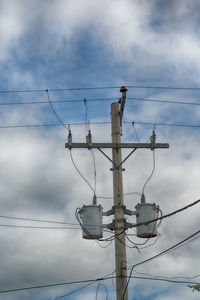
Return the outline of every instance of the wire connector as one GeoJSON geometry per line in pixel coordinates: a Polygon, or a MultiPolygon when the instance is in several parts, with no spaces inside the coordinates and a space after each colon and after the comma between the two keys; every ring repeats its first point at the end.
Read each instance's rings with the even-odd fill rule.
{"type": "Polygon", "coordinates": [[[151,149],[151,150],[155,150],[156,146],[155,143],[156,145],[156,135],[154,130],[152,133],[152,136],[150,137],[151,149]]]}
{"type": "Polygon", "coordinates": [[[86,137],[86,143],[88,144],[88,148],[90,151],[92,144],[92,137],[91,132],[89,129],[88,134],[86,137]]]}
{"type": "Polygon", "coordinates": [[[70,151],[72,148],[72,135],[71,130],[69,130],[68,137],[68,147],[70,151]]]}

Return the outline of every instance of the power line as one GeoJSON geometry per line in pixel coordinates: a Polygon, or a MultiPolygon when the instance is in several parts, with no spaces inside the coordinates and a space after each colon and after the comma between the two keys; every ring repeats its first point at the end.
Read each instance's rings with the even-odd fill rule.
{"type": "MultiPolygon", "coordinates": [[[[74,122],[72,123],[64,123],[62,124],[58,123],[40,124],[34,124],[16,125],[0,125],[0,129],[7,129],[22,128],[26,128],[53,127],[58,127],[63,126],[63,124],[67,126],[85,126],[85,122],[74,122]]],[[[200,128],[200,125],[190,124],[180,124],[168,123],[150,122],[135,121],[134,123],[140,125],[151,125],[151,126],[156,124],[158,126],[180,127],[193,128],[200,128]]],[[[100,121],[98,122],[90,122],[90,125],[102,125],[111,124],[111,122],[107,121],[100,121]]],[[[132,124],[132,122],[124,121],[123,124],[132,124]]]]}
{"type": "Polygon", "coordinates": [[[72,150],[69,151],[71,160],[76,170],[82,178],[87,184],[93,192],[95,195],[95,190],[89,182],[85,177],[80,171],[74,161],[72,154],[72,150]]]}
{"type": "Polygon", "coordinates": [[[144,194],[145,189],[148,183],[152,177],[154,173],[156,164],[155,161],[155,149],[153,149],[152,153],[153,151],[153,168],[150,175],[147,179],[143,186],[142,190],[142,194],[144,194]]]}
{"type": "Polygon", "coordinates": [[[10,219],[19,220],[28,221],[35,222],[50,223],[58,224],[73,225],[78,225],[79,227],[79,224],[77,223],[64,222],[58,221],[46,220],[40,219],[26,218],[22,217],[18,217],[10,216],[0,215],[0,218],[10,219]]]}
{"type": "MultiPolygon", "coordinates": [[[[200,91],[200,87],[195,87],[173,86],[157,86],[137,85],[126,85],[127,88],[132,89],[152,89],[171,90],[187,90],[200,91]]],[[[90,90],[97,90],[114,89],[118,89],[122,87],[120,86],[99,86],[94,87],[84,87],[64,88],[48,88],[48,91],[54,92],[65,91],[71,91],[90,90]]],[[[0,93],[4,94],[9,93],[33,93],[46,92],[47,89],[23,89],[19,90],[0,90],[0,93]]]]}
{"type": "Polygon", "coordinates": [[[133,227],[137,227],[143,225],[147,225],[153,222],[155,222],[159,220],[162,220],[168,217],[171,217],[173,215],[183,211],[184,210],[185,210],[193,206],[198,204],[200,201],[200,199],[197,200],[181,208],[170,213],[160,217],[154,219],[146,222],[140,223],[138,223],[131,226],[133,227]]]}
{"type": "Polygon", "coordinates": [[[104,277],[95,279],[83,280],[67,282],[57,283],[41,285],[33,286],[24,287],[12,289],[2,290],[0,290],[0,294],[15,292],[17,292],[21,291],[37,289],[46,288],[60,286],[76,284],[85,283],[100,282],[98,281],[109,280],[115,278],[115,276],[111,276],[113,277],[104,277]]]}
{"type": "Polygon", "coordinates": [[[127,88],[132,89],[130,88],[135,89],[154,89],[169,90],[187,90],[200,91],[200,88],[198,87],[178,87],[162,86],[150,86],[134,85],[126,85],[127,88]]]}
{"type": "Polygon", "coordinates": [[[132,276],[129,278],[140,279],[146,280],[161,281],[173,283],[180,284],[199,284],[199,282],[184,281],[182,280],[176,280],[161,278],[152,278],[148,277],[136,276],[132,276]]]}
{"type": "MultiPolygon", "coordinates": [[[[94,283],[103,281],[108,280],[114,279],[119,276],[108,276],[110,277],[105,277],[94,279],[84,280],[67,282],[42,285],[33,286],[17,288],[14,289],[0,290],[0,294],[10,293],[24,291],[37,289],[54,287],[61,286],[77,284],[84,283],[90,283],[86,285],[73,291],[59,297],[55,298],[55,300],[60,299],[71,294],[76,292],[94,283]]],[[[192,284],[199,284],[199,282],[183,281],[174,280],[170,279],[158,278],[153,278],[138,276],[132,276],[128,278],[141,279],[148,280],[167,281],[173,283],[192,284]]]]}
{"type": "MultiPolygon", "coordinates": [[[[128,97],[125,99],[129,100],[141,102],[151,102],[172,104],[185,105],[200,106],[200,103],[196,102],[188,102],[176,100],[166,100],[154,99],[140,98],[128,97]]],[[[18,101],[14,102],[0,102],[0,106],[15,105],[25,105],[44,104],[49,104],[49,101],[25,101],[21,102],[18,101]]],[[[80,103],[84,100],[80,99],[75,99],[71,100],[51,100],[51,103],[55,104],[70,103],[80,103]]],[[[105,101],[109,101],[116,100],[117,96],[116,98],[111,97],[109,98],[91,98],[87,99],[87,102],[105,101]]]]}
{"type": "Polygon", "coordinates": [[[130,281],[134,268],[141,265],[151,261],[155,259],[160,257],[161,256],[166,254],[170,251],[175,250],[176,248],[192,238],[200,233],[200,230],[199,230],[193,234],[189,236],[183,240],[170,247],[163,251],[149,258],[137,263],[132,266],[127,283],[122,300],[124,300],[124,297],[130,281]]]}
{"type": "Polygon", "coordinates": [[[127,97],[127,100],[130,100],[142,102],[151,102],[172,104],[188,105],[196,106],[200,106],[200,103],[196,102],[188,102],[173,100],[165,100],[153,99],[139,98],[127,97]]]}
{"type": "MultiPolygon", "coordinates": [[[[25,101],[21,102],[18,101],[14,102],[0,102],[0,106],[15,105],[21,105],[44,104],[49,104],[49,101],[25,101]]],[[[80,103],[84,101],[81,99],[74,99],[72,100],[51,100],[51,103],[55,104],[70,103],[80,103]]],[[[86,100],[89,102],[104,101],[109,101],[116,100],[116,98],[91,98],[86,100]]]]}
{"type": "Polygon", "coordinates": [[[46,90],[46,92],[50,106],[54,114],[62,126],[68,130],[68,127],[66,126],[58,115],[54,108],[52,103],[51,102],[50,96],[48,90],[46,90]]]}
{"type": "Polygon", "coordinates": [[[156,278],[170,279],[174,280],[172,279],[191,279],[189,280],[194,279],[200,277],[200,274],[199,274],[192,276],[175,276],[171,277],[161,276],[155,276],[151,274],[143,273],[145,272],[140,272],[136,270],[134,270],[134,272],[140,275],[144,275],[149,277],[156,278]]]}
{"type": "Polygon", "coordinates": [[[77,230],[81,229],[78,227],[54,227],[36,226],[20,225],[4,224],[0,224],[0,227],[16,228],[32,229],[52,229],[50,230],[55,229],[55,230],[59,229],[64,230],[70,229],[77,230]]]}
{"type": "Polygon", "coordinates": [[[87,287],[96,283],[95,281],[93,282],[91,282],[81,287],[70,292],[64,294],[53,299],[56,300],[61,299],[69,296],[75,293],[76,293],[81,290],[87,287]]]}

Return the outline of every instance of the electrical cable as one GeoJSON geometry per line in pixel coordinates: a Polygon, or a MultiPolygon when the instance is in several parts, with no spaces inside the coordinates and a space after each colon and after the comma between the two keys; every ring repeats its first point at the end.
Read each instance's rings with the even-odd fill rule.
{"type": "Polygon", "coordinates": [[[145,272],[140,272],[136,270],[134,270],[134,272],[140,275],[142,275],[154,278],[158,278],[169,279],[173,279],[171,280],[176,279],[194,279],[200,277],[200,274],[192,276],[175,276],[171,277],[161,276],[155,276],[151,274],[143,273],[145,272]]]}
{"type": "MultiPolygon", "coordinates": [[[[200,106],[200,103],[196,102],[187,102],[176,100],[165,100],[141,98],[126,97],[126,100],[129,100],[143,102],[151,102],[168,104],[189,105],[196,106],[200,106]]],[[[17,101],[18,102],[0,102],[0,106],[13,105],[24,105],[45,104],[49,104],[49,101],[25,101],[21,102],[17,101]]],[[[60,103],[78,103],[84,101],[81,99],[75,99],[71,100],[51,100],[51,103],[59,104],[60,103]]],[[[88,102],[105,101],[109,101],[116,100],[116,97],[112,97],[108,98],[88,98],[87,100],[88,102]]]]}
{"type": "Polygon", "coordinates": [[[143,225],[147,225],[153,222],[157,222],[156,221],[165,219],[165,218],[173,216],[173,215],[183,211],[184,210],[185,210],[193,206],[198,204],[200,201],[200,199],[197,200],[185,206],[180,209],[174,211],[170,213],[160,217],[154,219],[146,222],[139,223],[132,225],[132,228],[137,227],[143,225]]]}
{"type": "Polygon", "coordinates": [[[0,224],[0,227],[16,228],[32,229],[57,229],[61,230],[59,229],[65,230],[69,229],[78,230],[81,228],[77,227],[54,227],[36,226],[20,225],[4,224],[0,224]]]}
{"type": "Polygon", "coordinates": [[[46,92],[49,103],[52,110],[58,121],[59,121],[62,126],[68,130],[68,127],[66,126],[58,115],[54,108],[52,103],[51,102],[50,96],[47,88],[46,91],[46,92]]]}
{"type": "MultiPolygon", "coordinates": [[[[58,123],[51,123],[47,124],[34,124],[16,125],[0,125],[0,129],[3,129],[28,128],[53,127],[58,127],[63,126],[62,124],[58,123]]],[[[200,125],[186,124],[180,124],[166,123],[162,123],[156,122],[157,127],[158,126],[175,127],[196,128],[196,129],[200,128],[200,125]]],[[[90,122],[90,125],[108,125],[112,123],[109,121],[104,121],[102,122],[90,122]]],[[[83,122],[74,123],[76,122],[72,123],[63,123],[64,125],[69,126],[80,126],[84,125],[85,127],[85,123],[83,122]]],[[[144,122],[138,121],[134,123],[136,124],[143,125],[153,125],[156,123],[150,122],[144,122]]],[[[132,122],[124,121],[123,124],[132,124],[132,122]]]]}
{"type": "MultiPolygon", "coordinates": [[[[86,128],[88,125],[88,132],[90,132],[89,129],[88,114],[87,100],[88,99],[84,98],[85,112],[85,135],[87,135],[87,128],[86,128]]],[[[96,173],[97,175],[96,168],[96,163],[93,149],[91,149],[92,156],[93,160],[94,176],[94,196],[96,193],[96,173]]]]}
{"type": "Polygon", "coordinates": [[[170,251],[174,250],[180,245],[181,245],[192,238],[200,233],[200,230],[198,230],[198,231],[191,235],[179,242],[163,251],[149,258],[135,264],[132,267],[129,275],[128,278],[127,284],[124,290],[124,292],[122,300],[124,300],[125,295],[132,275],[134,268],[140,265],[144,264],[162,256],[166,254],[170,251]]]}
{"type": "Polygon", "coordinates": [[[91,150],[93,161],[94,176],[94,190],[96,195],[96,191],[97,179],[97,175],[96,166],[96,162],[94,152],[92,148],[91,150]]]}
{"type": "MultiPolygon", "coordinates": [[[[174,86],[176,87],[164,86],[156,86],[138,85],[126,85],[127,88],[132,89],[155,89],[174,90],[187,90],[200,91],[200,88],[198,87],[180,87],[174,86]]],[[[119,89],[122,87],[120,86],[101,86],[97,87],[86,87],[66,88],[49,88],[48,91],[54,92],[61,91],[70,91],[89,90],[95,90],[114,89],[119,89]]],[[[32,93],[45,92],[46,90],[47,89],[23,89],[21,90],[0,90],[0,93],[32,93]]]]}
{"type": "Polygon", "coordinates": [[[45,288],[61,286],[68,285],[84,283],[95,283],[99,281],[109,280],[113,278],[115,278],[115,276],[103,276],[105,277],[94,279],[84,280],[74,281],[58,283],[48,284],[38,285],[34,286],[30,286],[18,288],[10,289],[0,290],[0,294],[2,294],[16,292],[30,290],[45,288]]]}
{"type": "Polygon", "coordinates": [[[129,278],[138,279],[151,280],[158,281],[167,282],[179,284],[199,284],[199,282],[194,282],[179,280],[175,280],[160,278],[153,278],[137,276],[132,276],[129,278]]]}
{"type": "Polygon", "coordinates": [[[64,222],[58,221],[46,220],[38,219],[28,218],[20,217],[16,217],[10,216],[0,215],[0,218],[10,219],[17,220],[29,221],[33,222],[46,223],[61,224],[70,225],[74,225],[78,226],[80,224],[76,223],[64,222]]]}
{"type": "Polygon", "coordinates": [[[132,124],[135,134],[137,140],[140,144],[140,140],[135,127],[135,123],[133,121],[132,124]]]}
{"type": "MultiPolygon", "coordinates": [[[[118,277],[119,276],[112,276],[106,277],[107,276],[104,277],[95,279],[85,280],[75,281],[59,283],[48,284],[44,285],[30,286],[12,289],[10,289],[0,290],[0,294],[11,293],[23,291],[38,289],[54,287],[68,285],[84,283],[90,283],[90,284],[98,282],[98,281],[102,281],[114,279],[118,277]]],[[[143,277],[131,276],[130,278],[151,280],[166,281],[174,283],[191,284],[199,284],[199,282],[183,281],[174,280],[170,280],[155,278],[143,277]]],[[[79,288],[67,294],[63,295],[63,296],[67,296],[80,290],[81,289],[79,288]]],[[[87,286],[90,285],[88,284],[80,288],[82,289],[87,286]]],[[[61,299],[62,296],[60,296],[60,298],[58,297],[53,300],[61,299]]]]}
{"type": "Polygon", "coordinates": [[[55,298],[54,299],[54,300],[58,300],[69,296],[87,287],[94,284],[96,282],[91,282],[81,287],[70,292],[63,295],[59,296],[55,298]]]}
{"type": "Polygon", "coordinates": [[[168,104],[189,105],[196,106],[200,106],[200,103],[196,102],[188,102],[180,101],[166,100],[152,99],[140,98],[136,98],[128,97],[125,99],[129,100],[145,102],[151,102],[168,104]]]}
{"type": "MultiPolygon", "coordinates": [[[[60,296],[57,297],[53,300],[58,300],[63,298],[67,296],[69,296],[89,286],[96,283],[96,281],[94,281],[90,282],[90,283],[83,286],[70,292],[60,296]]],[[[115,271],[103,277],[105,278],[109,277],[109,276],[114,274],[115,272],[115,271]]],[[[112,279],[116,277],[113,276],[109,279],[112,279]]]]}
{"type": "Polygon", "coordinates": [[[76,165],[73,158],[72,154],[72,150],[69,151],[71,160],[76,170],[82,178],[88,185],[95,195],[95,190],[89,182],[85,177],[80,171],[76,165]]]}
{"type": "Polygon", "coordinates": [[[96,290],[96,295],[95,300],[97,300],[98,296],[98,291],[101,285],[102,286],[103,286],[106,292],[106,300],[108,300],[108,291],[107,287],[103,284],[99,282],[99,283],[96,290]]]}
{"type": "Polygon", "coordinates": [[[155,149],[152,150],[153,154],[153,167],[152,171],[150,175],[144,184],[143,188],[142,189],[142,194],[144,194],[145,189],[148,183],[152,177],[154,173],[155,169],[155,164],[156,166],[155,161],[155,149]]]}

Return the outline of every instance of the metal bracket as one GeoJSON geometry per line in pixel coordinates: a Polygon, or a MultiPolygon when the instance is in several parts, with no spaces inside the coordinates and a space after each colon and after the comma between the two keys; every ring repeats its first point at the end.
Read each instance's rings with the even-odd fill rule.
{"type": "Polygon", "coordinates": [[[105,216],[109,216],[113,214],[114,214],[114,207],[112,207],[112,209],[106,212],[103,212],[102,215],[105,216]]]}
{"type": "Polygon", "coordinates": [[[105,216],[109,216],[114,214],[115,209],[117,209],[122,208],[124,212],[124,214],[129,215],[129,216],[136,215],[136,211],[132,211],[128,209],[127,210],[125,205],[114,205],[116,206],[112,206],[112,209],[106,212],[103,212],[102,215],[105,216]]]}
{"type": "Polygon", "coordinates": [[[121,169],[122,171],[126,171],[125,170],[124,168],[120,168],[125,161],[135,152],[137,148],[134,148],[127,156],[119,165],[114,164],[113,160],[100,148],[96,148],[111,162],[112,162],[112,163],[115,168],[112,168],[109,170],[114,171],[116,168],[116,170],[120,170],[121,169]]]}
{"type": "Polygon", "coordinates": [[[136,215],[136,211],[132,211],[128,209],[126,209],[126,206],[124,212],[126,215],[133,216],[131,215],[136,215]]]}

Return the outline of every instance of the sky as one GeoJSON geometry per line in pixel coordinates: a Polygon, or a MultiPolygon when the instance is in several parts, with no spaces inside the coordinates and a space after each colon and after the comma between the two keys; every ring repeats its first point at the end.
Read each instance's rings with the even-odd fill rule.
{"type": "MultiPolygon", "coordinates": [[[[155,149],[155,170],[145,189],[146,202],[158,204],[164,215],[181,208],[199,199],[200,156],[199,152],[200,142],[200,42],[199,33],[200,5],[198,0],[139,0],[100,0],[42,0],[0,0],[0,182],[0,299],[9,300],[52,300],[81,288],[87,283],[74,284],[6,293],[2,291],[28,287],[94,279],[115,273],[114,244],[82,239],[82,233],[75,217],[76,208],[91,204],[95,185],[94,160],[96,172],[96,191],[98,204],[106,211],[112,208],[112,183],[111,163],[96,149],[93,156],[90,150],[72,150],[73,159],[77,167],[92,187],[78,173],[71,160],[69,150],[64,147],[70,127],[74,142],[85,142],[86,133],[91,130],[93,142],[111,142],[110,115],[110,105],[121,97],[120,86],[128,86],[124,115],[122,142],[147,142],[154,128],[158,142],[170,143],[170,149],[155,149]],[[48,223],[23,219],[53,221],[48,223]],[[169,102],[184,102],[189,104],[171,103],[169,102]],[[68,222],[76,225],[61,224],[68,222]],[[161,101],[143,101],[144,99],[161,101]],[[111,199],[100,199],[105,196],[111,199]]],[[[158,258],[136,267],[132,276],[142,276],[147,279],[131,279],[129,286],[129,300],[194,300],[199,299],[199,293],[188,288],[186,284],[150,280],[150,278],[192,281],[200,281],[199,255],[199,234],[180,247],[158,258]]],[[[133,265],[149,258],[173,246],[199,230],[200,203],[184,211],[163,220],[158,229],[158,239],[152,239],[137,247],[127,241],[127,256],[128,274],[133,265]]],[[[145,149],[136,151],[124,164],[123,183],[125,196],[125,206],[133,211],[140,199],[137,193],[141,193],[144,185],[153,170],[153,151],[145,149]]],[[[115,281],[106,280],[98,287],[99,282],[61,298],[70,300],[89,299],[115,299],[115,281]]],[[[134,229],[128,229],[132,243],[142,243],[146,241],[136,238],[134,229]]],[[[107,224],[112,221],[112,217],[104,217],[103,222],[107,224]]],[[[130,216],[127,221],[135,224],[135,216],[130,216]]],[[[105,232],[104,237],[113,235],[105,232]]],[[[124,158],[129,151],[123,151],[124,158]]]]}

